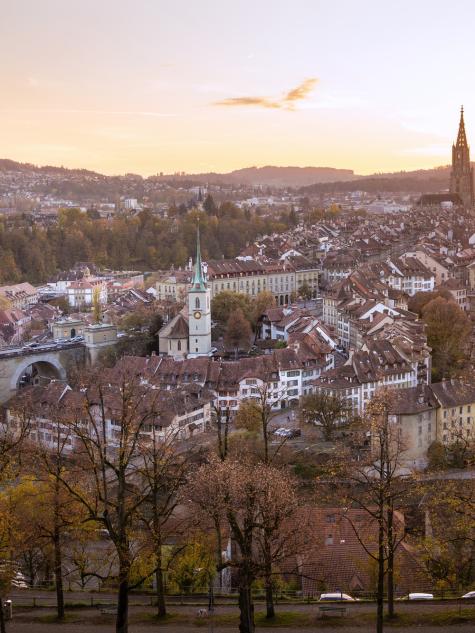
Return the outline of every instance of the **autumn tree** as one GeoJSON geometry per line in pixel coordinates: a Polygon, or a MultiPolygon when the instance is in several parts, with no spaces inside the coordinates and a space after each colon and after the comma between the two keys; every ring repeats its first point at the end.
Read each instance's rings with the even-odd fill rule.
{"type": "Polygon", "coordinates": [[[6,633],[6,629],[4,609],[4,600],[13,580],[15,571],[11,564],[12,558],[11,554],[13,543],[12,539],[14,519],[12,512],[9,484],[13,484],[20,473],[24,443],[31,429],[32,418],[29,407],[20,406],[13,416],[9,414],[2,419],[0,425],[0,485],[3,492],[0,510],[0,558],[6,562],[0,569],[0,633],[6,633]]]}
{"type": "Polygon", "coordinates": [[[259,405],[255,400],[248,399],[241,401],[239,408],[234,418],[234,423],[236,428],[245,430],[252,433],[256,433],[260,431],[261,425],[261,413],[259,405]]]}
{"type": "Polygon", "coordinates": [[[453,297],[449,290],[442,288],[437,290],[426,292],[417,292],[408,300],[408,309],[416,314],[420,317],[422,317],[425,306],[435,299],[440,297],[449,301],[453,301],[453,297]]]}
{"type": "Polygon", "coordinates": [[[256,295],[252,302],[252,308],[251,312],[252,326],[255,331],[257,328],[258,322],[262,315],[266,310],[275,306],[276,302],[275,297],[272,292],[268,291],[262,291],[256,295]]]}
{"type": "Polygon", "coordinates": [[[252,304],[248,295],[225,290],[220,292],[213,297],[211,304],[211,311],[214,319],[224,326],[228,321],[231,315],[240,310],[247,319],[251,321],[252,304]]]}
{"type": "Polygon", "coordinates": [[[224,341],[226,347],[234,350],[236,359],[240,348],[248,350],[250,346],[251,332],[251,328],[248,321],[244,316],[241,310],[238,309],[230,315],[225,328],[224,341]]]}
{"type": "Polygon", "coordinates": [[[239,598],[240,621],[239,626],[240,633],[254,633],[255,629],[252,593],[252,584],[260,576],[268,563],[263,552],[262,545],[264,533],[272,545],[271,551],[272,563],[283,561],[288,553],[287,544],[290,550],[291,537],[284,527],[285,521],[295,513],[296,501],[292,480],[287,474],[268,464],[248,464],[230,459],[223,461],[213,459],[208,463],[202,465],[189,481],[189,497],[204,517],[210,518],[219,531],[227,528],[235,545],[231,559],[222,561],[218,566],[218,572],[227,567],[231,568],[236,572],[239,598]],[[220,518],[217,523],[215,517],[220,518]]]}
{"type": "Polygon", "coordinates": [[[310,424],[317,424],[322,430],[325,441],[332,441],[335,433],[340,427],[347,425],[351,411],[344,400],[334,395],[319,391],[315,393],[304,396],[300,399],[300,415],[303,422],[310,424]]]}
{"type": "Polygon", "coordinates": [[[438,480],[436,487],[430,479],[423,486],[421,508],[425,516],[425,529],[423,537],[418,541],[418,548],[427,572],[438,589],[459,592],[471,587],[475,579],[474,569],[475,557],[475,488],[473,480],[457,481],[448,479],[438,480]]]}
{"type": "Polygon", "coordinates": [[[177,537],[179,530],[179,520],[174,520],[171,528],[170,523],[180,499],[179,494],[181,487],[185,485],[189,454],[179,453],[175,445],[175,436],[164,439],[160,437],[155,424],[151,424],[150,438],[140,443],[137,464],[142,483],[146,496],[144,503],[138,509],[139,523],[151,552],[154,563],[157,599],[158,617],[165,617],[167,613],[165,599],[165,588],[164,575],[173,556],[183,549],[178,545],[165,561],[163,553],[167,538],[173,528],[173,537],[177,537]]]}
{"type": "Polygon", "coordinates": [[[92,304],[93,308],[93,315],[94,323],[97,324],[101,323],[102,317],[101,294],[101,290],[100,286],[96,285],[93,290],[92,304]]]}
{"type": "Polygon", "coordinates": [[[298,290],[298,294],[304,301],[308,301],[313,298],[313,293],[312,289],[308,283],[308,282],[304,281],[301,285],[298,290]]]}
{"type": "Polygon", "coordinates": [[[461,362],[467,356],[467,340],[471,330],[471,325],[467,316],[454,302],[438,297],[427,304],[422,311],[423,319],[426,325],[427,341],[432,350],[433,372],[436,378],[440,379],[449,376],[459,367],[461,362]]]}
{"type": "Polygon", "coordinates": [[[398,548],[405,537],[404,529],[396,524],[395,518],[397,509],[404,505],[410,495],[414,492],[415,480],[404,467],[404,443],[397,424],[390,420],[393,397],[391,390],[380,390],[368,404],[364,422],[371,433],[372,449],[366,457],[360,454],[356,456],[348,450],[343,450],[331,468],[337,467],[337,472],[332,471],[332,477],[339,481],[338,494],[346,507],[358,507],[362,509],[376,532],[376,543],[368,542],[348,514],[346,518],[350,523],[361,545],[377,568],[377,633],[383,632],[384,601],[384,589],[387,584],[388,616],[393,618],[395,609],[394,595],[395,555],[398,548]]]}
{"type": "Polygon", "coordinates": [[[144,437],[158,417],[157,393],[147,388],[136,373],[123,366],[110,371],[101,370],[84,376],[78,400],[75,406],[71,405],[69,414],[71,431],[75,438],[76,447],[68,471],[61,475],[61,480],[71,496],[83,506],[88,520],[101,526],[106,530],[115,548],[118,564],[118,592],[116,626],[116,633],[128,633],[128,612],[131,572],[135,554],[131,544],[132,536],[138,520],[138,510],[148,496],[148,490],[140,486],[140,473],[137,466],[138,448],[144,437]]]}

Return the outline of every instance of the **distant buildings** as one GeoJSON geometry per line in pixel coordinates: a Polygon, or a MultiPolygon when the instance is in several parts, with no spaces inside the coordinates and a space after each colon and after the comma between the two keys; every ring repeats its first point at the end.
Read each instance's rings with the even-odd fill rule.
{"type": "Polygon", "coordinates": [[[23,309],[38,302],[39,294],[38,289],[27,282],[17,284],[4,286],[0,287],[0,298],[4,299],[9,307],[23,309]]]}

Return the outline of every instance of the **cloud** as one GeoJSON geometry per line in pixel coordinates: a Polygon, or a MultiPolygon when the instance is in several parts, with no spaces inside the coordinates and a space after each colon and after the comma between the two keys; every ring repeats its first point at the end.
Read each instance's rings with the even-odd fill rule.
{"type": "Polygon", "coordinates": [[[296,87],[288,91],[280,98],[274,98],[254,96],[234,97],[221,100],[213,103],[212,105],[229,107],[254,106],[261,107],[267,109],[274,109],[295,110],[295,104],[307,98],[318,82],[318,78],[308,78],[296,87]]]}

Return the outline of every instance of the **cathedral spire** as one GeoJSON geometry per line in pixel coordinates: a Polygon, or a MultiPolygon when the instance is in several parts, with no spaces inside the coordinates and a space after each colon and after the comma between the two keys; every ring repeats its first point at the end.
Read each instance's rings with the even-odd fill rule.
{"type": "Polygon", "coordinates": [[[474,191],[473,170],[470,159],[470,151],[466,135],[464,117],[464,110],[462,105],[460,113],[460,119],[458,133],[456,142],[452,147],[452,168],[450,182],[450,193],[458,195],[458,204],[462,204],[467,209],[472,209],[474,205],[474,191]]]}
{"type": "Polygon", "coordinates": [[[461,108],[460,119],[458,134],[456,144],[456,148],[464,148],[468,146],[465,129],[464,118],[464,110],[462,104],[461,108]]]}
{"type": "Polygon", "coordinates": [[[192,285],[194,289],[205,290],[205,283],[202,271],[202,267],[200,245],[200,236],[199,223],[198,221],[197,232],[197,240],[196,257],[194,269],[194,275],[192,285]]]}

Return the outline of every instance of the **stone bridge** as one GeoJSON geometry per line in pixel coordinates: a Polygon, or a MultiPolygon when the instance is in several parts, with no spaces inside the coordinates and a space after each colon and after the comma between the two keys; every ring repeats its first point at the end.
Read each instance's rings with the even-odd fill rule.
{"type": "Polygon", "coordinates": [[[3,403],[15,394],[18,389],[26,384],[43,384],[53,379],[67,380],[68,372],[71,368],[85,363],[87,356],[86,346],[80,342],[68,342],[63,344],[38,346],[37,348],[26,347],[13,349],[0,350],[0,403],[3,403]]]}

